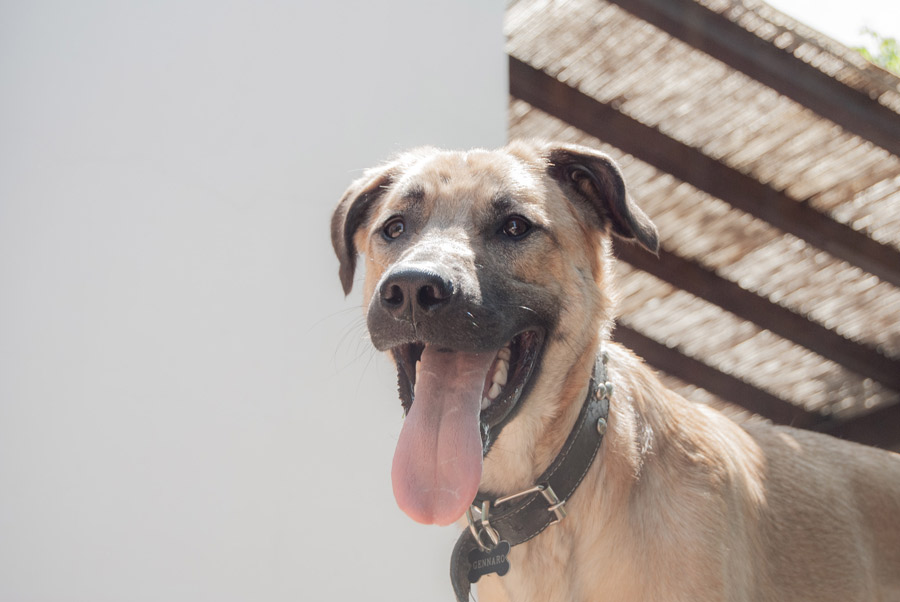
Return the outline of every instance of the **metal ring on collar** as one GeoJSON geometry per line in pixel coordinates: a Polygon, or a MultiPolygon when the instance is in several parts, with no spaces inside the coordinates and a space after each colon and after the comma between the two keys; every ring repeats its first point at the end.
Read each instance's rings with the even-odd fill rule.
{"type": "Polygon", "coordinates": [[[480,510],[474,506],[470,506],[466,512],[466,516],[470,530],[476,543],[483,552],[489,551],[499,544],[500,540],[499,534],[495,528],[491,526],[489,521],[490,511],[490,501],[484,501],[480,510]],[[482,541],[481,533],[486,533],[493,544],[489,546],[482,541]],[[481,518],[475,519],[472,512],[473,508],[480,512],[481,518]]]}

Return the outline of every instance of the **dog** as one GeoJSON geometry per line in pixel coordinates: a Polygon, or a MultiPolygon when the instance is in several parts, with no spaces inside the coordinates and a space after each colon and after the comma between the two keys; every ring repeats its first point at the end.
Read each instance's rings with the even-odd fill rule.
{"type": "MultiPolygon", "coordinates": [[[[568,500],[550,506],[558,521],[497,558],[507,567],[478,581],[479,599],[502,601],[821,601],[900,600],[900,455],[806,431],[759,422],[740,425],[707,406],[691,403],[663,386],[651,370],[629,350],[609,341],[614,315],[610,241],[614,236],[657,252],[657,228],[627,194],[621,171],[607,155],[581,146],[518,140],[501,149],[453,152],[421,147],[369,170],[349,187],[332,216],[331,233],[345,295],[353,288],[357,257],[365,256],[364,298],[368,331],[375,349],[389,353],[397,368],[400,400],[406,414],[392,464],[393,489],[398,506],[419,523],[447,525],[467,517],[478,545],[489,553],[496,530],[469,507],[485,491],[496,497],[526,492],[535,500],[550,493],[534,485],[569,450],[567,440],[584,430],[578,421],[593,393],[600,355],[608,386],[608,414],[599,418],[600,439],[568,500]]],[[[471,565],[479,569],[495,560],[479,560],[471,565]]]]}

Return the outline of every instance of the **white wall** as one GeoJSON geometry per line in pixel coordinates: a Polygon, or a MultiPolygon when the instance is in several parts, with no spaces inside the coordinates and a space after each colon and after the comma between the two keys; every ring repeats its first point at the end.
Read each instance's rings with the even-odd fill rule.
{"type": "Polygon", "coordinates": [[[328,234],[329,214],[346,186],[362,169],[407,146],[426,143],[455,147],[502,145],[506,127],[506,62],[502,51],[502,0],[415,0],[320,2],[25,0],[0,7],[0,601],[452,600],[447,565],[456,530],[418,526],[395,508],[390,485],[390,464],[401,416],[392,367],[373,351],[365,335],[358,294],[343,300],[328,234]]]}

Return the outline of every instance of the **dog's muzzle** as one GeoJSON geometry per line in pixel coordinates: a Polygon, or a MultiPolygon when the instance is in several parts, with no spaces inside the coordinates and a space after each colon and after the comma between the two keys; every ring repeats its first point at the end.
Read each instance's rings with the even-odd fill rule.
{"type": "Polygon", "coordinates": [[[526,388],[537,361],[546,330],[521,303],[515,303],[493,277],[487,279],[494,289],[483,289],[476,270],[457,257],[442,258],[440,262],[420,257],[399,262],[382,276],[370,301],[368,319],[370,335],[377,349],[390,351],[397,365],[399,390],[406,417],[398,442],[392,471],[395,497],[403,511],[422,523],[448,524],[460,518],[477,492],[484,457],[493,439],[511,415],[526,388]]]}

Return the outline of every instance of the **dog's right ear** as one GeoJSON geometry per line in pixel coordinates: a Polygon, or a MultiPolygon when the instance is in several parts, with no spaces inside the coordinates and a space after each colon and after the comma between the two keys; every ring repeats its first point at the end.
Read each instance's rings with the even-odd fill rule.
{"type": "Polygon", "coordinates": [[[368,170],[365,175],[352,183],[343,196],[333,214],[331,222],[331,235],[333,247],[339,261],[339,275],[345,295],[349,294],[352,288],[358,252],[354,240],[356,233],[365,222],[379,199],[391,185],[395,176],[396,163],[368,170]]]}

